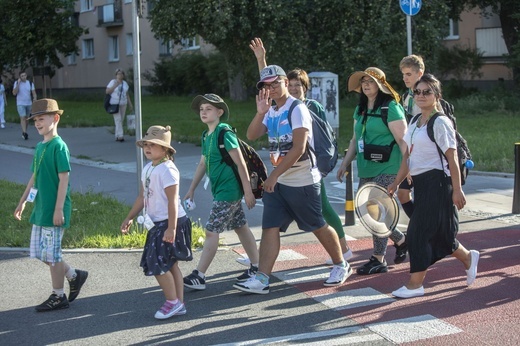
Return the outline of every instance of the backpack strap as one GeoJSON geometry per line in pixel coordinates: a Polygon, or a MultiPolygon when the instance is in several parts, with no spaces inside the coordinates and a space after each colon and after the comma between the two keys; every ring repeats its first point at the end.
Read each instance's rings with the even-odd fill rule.
{"type": "MultiPolygon", "coordinates": [[[[295,99],[291,105],[288,112],[288,122],[292,130],[292,113],[295,107],[303,103],[300,99],[295,99]]],[[[314,167],[315,163],[313,159],[313,155],[311,155],[309,151],[312,151],[315,156],[314,149],[310,147],[308,142],[307,141],[305,151],[307,154],[311,162],[311,166],[314,167]]],[[[309,108],[309,112],[311,115],[311,119],[312,117],[311,111],[309,108]]],[[[312,121],[314,121],[313,118],[312,121]]]]}
{"type": "Polygon", "coordinates": [[[439,156],[443,170],[444,172],[443,159],[442,160],[443,156],[447,163],[448,162],[447,158],[445,154],[436,142],[434,132],[434,124],[436,119],[440,116],[446,116],[445,114],[437,112],[430,118],[427,124],[427,134],[431,141],[435,143],[439,156]]]}

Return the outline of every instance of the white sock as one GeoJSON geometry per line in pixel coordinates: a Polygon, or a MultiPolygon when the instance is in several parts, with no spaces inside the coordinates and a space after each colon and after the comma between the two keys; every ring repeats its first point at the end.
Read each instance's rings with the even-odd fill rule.
{"type": "Polygon", "coordinates": [[[205,278],[205,273],[204,273],[199,270],[197,270],[199,276],[203,279],[205,278]]]}
{"type": "Polygon", "coordinates": [[[76,277],[76,273],[74,268],[70,267],[68,271],[65,274],[65,276],[69,281],[75,278],[76,277]]]}
{"type": "Polygon", "coordinates": [[[55,289],[53,288],[52,292],[58,296],[61,297],[63,297],[64,293],[64,289],[63,288],[59,289],[55,289]]]}

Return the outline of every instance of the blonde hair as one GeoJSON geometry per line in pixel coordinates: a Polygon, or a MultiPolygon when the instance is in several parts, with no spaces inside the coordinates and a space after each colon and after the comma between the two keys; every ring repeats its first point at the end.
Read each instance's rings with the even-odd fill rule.
{"type": "Polygon", "coordinates": [[[424,72],[425,70],[425,65],[422,57],[417,55],[408,55],[410,56],[405,56],[401,61],[399,65],[401,71],[404,68],[410,68],[416,71],[417,72],[424,72]]]}

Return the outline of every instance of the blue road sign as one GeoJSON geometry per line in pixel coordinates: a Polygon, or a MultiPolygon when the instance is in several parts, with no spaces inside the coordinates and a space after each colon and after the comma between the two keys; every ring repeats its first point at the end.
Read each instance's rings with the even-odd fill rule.
{"type": "Polygon", "coordinates": [[[422,2],[422,0],[400,0],[400,6],[402,11],[407,15],[408,15],[412,16],[417,14],[421,8],[422,2]]]}

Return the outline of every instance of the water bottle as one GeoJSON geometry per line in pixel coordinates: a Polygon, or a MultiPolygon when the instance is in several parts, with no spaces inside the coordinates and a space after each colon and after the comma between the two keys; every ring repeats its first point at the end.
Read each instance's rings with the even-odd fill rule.
{"type": "Polygon", "coordinates": [[[474,167],[474,162],[471,160],[467,160],[465,163],[466,168],[469,169],[473,169],[474,167]]]}

